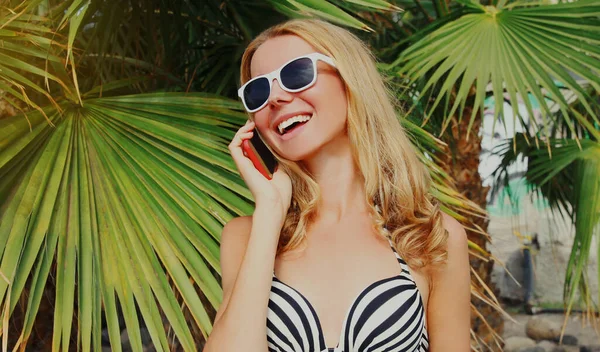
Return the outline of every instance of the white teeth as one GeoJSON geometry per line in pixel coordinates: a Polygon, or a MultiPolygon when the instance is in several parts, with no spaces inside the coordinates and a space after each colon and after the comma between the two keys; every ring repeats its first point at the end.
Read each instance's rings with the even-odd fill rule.
{"type": "Polygon", "coordinates": [[[290,118],[282,122],[277,126],[280,134],[283,134],[284,129],[296,122],[303,122],[307,121],[311,119],[311,115],[297,115],[295,116],[290,118]]]}

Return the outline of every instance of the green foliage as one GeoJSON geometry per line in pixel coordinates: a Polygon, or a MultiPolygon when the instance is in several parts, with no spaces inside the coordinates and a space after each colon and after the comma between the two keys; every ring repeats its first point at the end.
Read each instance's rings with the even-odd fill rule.
{"type": "MultiPolygon", "coordinates": [[[[53,348],[68,351],[75,300],[78,308],[79,332],[85,350],[89,349],[91,336],[100,336],[101,306],[106,314],[111,341],[119,341],[120,329],[115,324],[117,298],[126,318],[127,329],[134,344],[139,338],[139,323],[135,315],[137,305],[156,346],[169,350],[159,311],[163,311],[185,349],[194,349],[194,342],[172,287],[173,282],[201,331],[210,331],[211,323],[197,293],[198,288],[215,308],[220,304],[222,291],[211,269],[219,272],[219,243],[221,227],[233,216],[252,213],[251,196],[237,175],[226,148],[235,130],[246,118],[238,102],[207,94],[171,94],[159,93],[85,100],[85,107],[63,104],[63,114],[47,112],[55,127],[50,126],[37,112],[29,115],[33,125],[29,133],[22,115],[0,120],[0,140],[4,141],[0,155],[0,190],[3,201],[0,229],[0,269],[9,281],[0,281],[0,299],[4,298],[4,314],[10,314],[14,309],[30,275],[34,277],[26,292],[30,292],[23,336],[26,342],[42,297],[39,293],[47,281],[52,261],[56,255],[56,290],[53,348]]],[[[92,349],[101,349],[96,339],[92,349]]]]}
{"type": "Polygon", "coordinates": [[[525,180],[530,194],[537,198],[545,199],[556,216],[570,221],[575,231],[575,238],[568,263],[564,291],[564,304],[569,311],[573,306],[585,306],[592,311],[600,298],[595,304],[586,279],[589,256],[593,237],[598,235],[600,228],[600,171],[599,167],[600,153],[600,125],[594,123],[593,119],[600,111],[600,95],[589,88],[591,99],[585,102],[578,99],[569,105],[568,111],[577,118],[573,128],[565,122],[565,117],[559,112],[555,115],[552,124],[545,126],[545,132],[553,138],[541,138],[537,135],[531,135],[529,131],[517,134],[514,139],[508,140],[493,152],[502,156],[501,164],[493,174],[496,180],[493,193],[502,188],[512,197],[508,168],[518,159],[526,160],[528,165],[525,180]],[[588,106],[592,106],[593,114],[588,113],[588,106]]]}
{"type": "Polygon", "coordinates": [[[495,171],[496,187],[504,187],[510,191],[508,167],[518,158],[525,158],[529,165],[525,176],[530,192],[547,200],[555,214],[571,220],[575,233],[574,242],[568,264],[564,292],[564,299],[569,311],[575,303],[593,308],[590,289],[585,278],[593,236],[598,235],[600,230],[600,143],[589,139],[580,140],[570,139],[551,139],[547,142],[540,142],[539,147],[529,143],[523,134],[518,134],[515,138],[500,146],[496,152],[503,156],[501,166],[495,171]],[[575,302],[578,297],[581,301],[575,302]]]}
{"type": "MultiPolygon", "coordinates": [[[[587,102],[591,97],[571,75],[577,74],[596,90],[600,90],[600,51],[598,47],[600,5],[595,0],[582,0],[577,2],[545,6],[526,7],[515,3],[505,7],[484,6],[474,2],[463,2],[470,12],[432,32],[403,52],[390,66],[397,69],[397,74],[407,78],[409,85],[415,85],[422,103],[427,105],[426,122],[441,102],[445,99],[443,132],[457,111],[460,117],[467,103],[471,108],[469,128],[483,109],[484,99],[489,94],[493,94],[496,102],[501,102],[507,97],[514,107],[520,100],[524,102],[529,116],[535,116],[528,94],[533,95],[541,106],[543,119],[540,128],[549,124],[548,118],[554,117],[553,109],[560,109],[565,122],[571,129],[575,129],[573,119],[578,119],[582,115],[571,113],[569,103],[554,80],[557,80],[582,103],[594,122],[599,123],[598,117],[587,102]],[[546,99],[550,99],[553,104],[547,104],[546,99]]],[[[496,104],[495,117],[503,122],[504,116],[503,104],[496,104]]],[[[523,123],[523,115],[515,109],[516,113],[513,117],[523,123]]]]}

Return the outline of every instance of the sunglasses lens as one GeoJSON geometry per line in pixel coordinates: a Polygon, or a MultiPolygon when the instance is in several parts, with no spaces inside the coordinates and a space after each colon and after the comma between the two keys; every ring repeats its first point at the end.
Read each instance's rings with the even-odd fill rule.
{"type": "Polygon", "coordinates": [[[269,83],[267,78],[263,77],[253,81],[246,86],[243,92],[243,98],[249,110],[253,110],[259,108],[266,100],[267,102],[270,92],[269,83]]]}
{"type": "Polygon", "coordinates": [[[287,89],[296,90],[303,88],[310,84],[314,78],[314,70],[312,61],[308,58],[301,58],[291,62],[284,67],[282,69],[280,74],[282,83],[287,89]]]}

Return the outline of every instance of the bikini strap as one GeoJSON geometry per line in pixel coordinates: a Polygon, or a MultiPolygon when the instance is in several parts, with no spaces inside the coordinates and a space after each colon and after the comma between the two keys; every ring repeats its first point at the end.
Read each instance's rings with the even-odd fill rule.
{"type": "Polygon", "coordinates": [[[410,271],[408,270],[408,266],[406,262],[403,258],[401,258],[396,249],[395,245],[389,237],[388,240],[388,241],[400,265],[402,270],[407,274],[410,275],[410,271]]]}

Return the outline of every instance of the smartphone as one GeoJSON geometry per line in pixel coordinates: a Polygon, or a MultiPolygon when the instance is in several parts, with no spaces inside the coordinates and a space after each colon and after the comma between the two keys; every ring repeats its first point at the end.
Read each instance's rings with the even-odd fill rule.
{"type": "Polygon", "coordinates": [[[271,180],[276,169],[277,161],[275,157],[264,143],[256,128],[253,129],[253,136],[249,139],[243,140],[242,145],[242,149],[244,153],[252,162],[256,169],[268,179],[271,180]]]}

